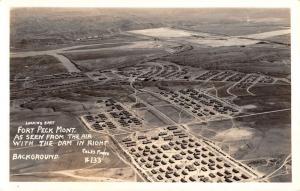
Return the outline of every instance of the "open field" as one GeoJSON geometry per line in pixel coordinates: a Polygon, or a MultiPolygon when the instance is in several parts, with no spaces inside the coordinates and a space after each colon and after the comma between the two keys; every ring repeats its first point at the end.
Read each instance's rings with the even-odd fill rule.
{"type": "Polygon", "coordinates": [[[66,72],[65,68],[60,65],[58,60],[55,57],[47,55],[40,55],[42,56],[38,56],[19,58],[11,58],[10,61],[10,73],[11,79],[16,78],[25,78],[29,76],[37,76],[49,74],[61,73],[66,72]]]}
{"type": "Polygon", "coordinates": [[[181,65],[186,65],[199,68],[213,70],[224,70],[229,69],[242,72],[249,73],[257,71],[274,76],[282,77],[287,76],[290,72],[290,66],[286,64],[284,60],[289,59],[290,56],[289,49],[286,48],[274,47],[266,45],[249,45],[251,46],[241,47],[238,46],[234,47],[229,47],[207,48],[195,48],[192,50],[184,52],[175,56],[173,55],[169,57],[163,58],[166,60],[181,65]]]}
{"type": "Polygon", "coordinates": [[[174,121],[178,123],[183,122],[181,123],[185,123],[193,119],[194,118],[185,111],[183,111],[176,107],[169,105],[171,106],[161,106],[157,107],[158,110],[165,114],[169,117],[174,121]]]}
{"type": "Polygon", "coordinates": [[[146,123],[150,124],[147,126],[153,127],[157,127],[169,125],[166,123],[161,119],[157,116],[155,114],[153,111],[145,110],[140,111],[144,113],[144,118],[146,122],[146,123]]]}
{"type": "Polygon", "coordinates": [[[156,97],[149,93],[141,93],[137,95],[139,96],[138,97],[144,100],[148,103],[155,106],[156,105],[168,105],[169,103],[169,102],[162,100],[156,97]]]}
{"type": "Polygon", "coordinates": [[[233,101],[238,105],[244,105],[251,104],[256,106],[257,107],[247,109],[248,112],[258,112],[276,110],[288,108],[292,107],[291,106],[290,102],[291,98],[291,92],[290,86],[282,85],[275,85],[271,86],[267,85],[266,86],[262,85],[259,86],[253,87],[250,91],[255,94],[253,95],[255,96],[248,95],[244,96],[240,99],[233,101]]]}

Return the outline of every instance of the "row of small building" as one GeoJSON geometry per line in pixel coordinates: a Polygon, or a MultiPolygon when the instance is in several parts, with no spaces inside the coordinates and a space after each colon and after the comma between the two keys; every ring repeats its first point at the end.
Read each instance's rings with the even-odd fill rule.
{"type": "Polygon", "coordinates": [[[104,113],[100,113],[97,115],[88,115],[84,116],[85,120],[89,123],[92,128],[99,131],[104,130],[104,128],[113,129],[117,128],[116,127],[112,122],[108,120],[108,119],[105,115],[104,113]]]}
{"type": "Polygon", "coordinates": [[[194,78],[197,80],[209,80],[207,79],[214,81],[230,81],[237,82],[241,80],[246,74],[242,73],[240,73],[229,71],[220,71],[210,70],[212,71],[208,71],[199,76],[200,77],[194,78]]]}
{"type": "Polygon", "coordinates": [[[106,100],[106,106],[110,108],[107,110],[112,117],[123,127],[125,127],[129,128],[134,125],[134,126],[138,126],[142,124],[141,120],[134,116],[122,106],[119,104],[111,100],[106,100]]]}
{"type": "Polygon", "coordinates": [[[136,163],[149,172],[151,177],[155,177],[159,181],[179,181],[183,182],[192,181],[224,181],[228,182],[246,180],[250,178],[247,175],[231,165],[229,162],[224,161],[223,157],[218,155],[205,147],[204,143],[201,143],[193,138],[189,138],[189,136],[181,130],[174,126],[170,126],[164,131],[160,131],[155,135],[137,135],[125,138],[121,141],[130,154],[134,159],[136,163]],[[178,134],[183,134],[187,137],[179,138],[178,134]],[[168,137],[172,137],[172,139],[164,139],[168,137]],[[201,174],[198,176],[194,175],[201,174]]]}
{"type": "Polygon", "coordinates": [[[179,90],[178,93],[172,91],[166,92],[160,92],[161,96],[162,95],[180,107],[185,107],[183,108],[187,109],[194,114],[197,114],[198,117],[206,116],[212,116],[216,115],[216,113],[232,115],[234,113],[238,112],[238,110],[226,105],[218,100],[214,99],[211,97],[201,93],[195,90],[179,90]],[[204,105],[205,107],[201,106],[204,105]]]}
{"type": "Polygon", "coordinates": [[[186,91],[184,90],[179,90],[182,92],[186,95],[187,95],[195,101],[198,101],[203,104],[207,106],[211,107],[217,112],[223,114],[228,114],[228,111],[234,113],[238,112],[238,110],[218,100],[213,98],[213,97],[207,95],[193,89],[187,89],[186,91]]]}
{"type": "Polygon", "coordinates": [[[255,82],[259,77],[260,76],[256,74],[252,74],[248,76],[236,85],[235,87],[243,89],[244,88],[246,88],[252,85],[254,81],[255,82]]]}

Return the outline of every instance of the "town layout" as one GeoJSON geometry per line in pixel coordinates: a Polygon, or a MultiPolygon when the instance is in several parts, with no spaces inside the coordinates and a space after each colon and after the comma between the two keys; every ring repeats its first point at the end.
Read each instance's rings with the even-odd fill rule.
{"type": "MultiPolygon", "coordinates": [[[[10,152],[27,153],[41,151],[60,153],[60,159],[54,162],[44,161],[27,161],[23,162],[11,160],[10,177],[13,181],[106,181],[171,182],[291,182],[290,103],[290,43],[287,39],[290,35],[290,29],[286,23],[282,24],[272,20],[270,26],[252,21],[247,17],[251,31],[227,35],[219,25],[218,32],[201,30],[195,27],[169,26],[148,27],[125,30],[121,28],[115,31],[109,28],[110,34],[103,35],[95,32],[91,35],[74,37],[66,44],[54,48],[58,43],[25,40],[11,48],[10,61],[10,114],[11,118],[10,133],[14,136],[17,126],[25,121],[42,120],[54,120],[66,127],[73,127],[80,133],[91,134],[94,140],[105,140],[109,143],[105,149],[111,153],[98,164],[87,164],[82,162],[83,155],[82,148],[76,146],[66,149],[57,146],[41,148],[34,146],[15,147],[11,143],[10,152]],[[39,49],[35,47],[38,43],[47,45],[39,49]]],[[[17,21],[12,27],[18,27],[17,21]]]]}

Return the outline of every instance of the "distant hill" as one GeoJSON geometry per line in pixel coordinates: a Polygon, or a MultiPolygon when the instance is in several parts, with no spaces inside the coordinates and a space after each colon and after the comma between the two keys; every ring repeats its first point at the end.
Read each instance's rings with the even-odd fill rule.
{"type": "Polygon", "coordinates": [[[152,28],[165,26],[188,29],[207,32],[214,32],[232,35],[246,34],[254,30],[267,31],[266,27],[275,27],[290,26],[289,9],[191,9],[122,9],[84,8],[16,8],[11,11],[11,46],[20,49],[33,45],[38,46],[67,43],[76,39],[89,36],[114,34],[123,31],[138,29],[152,28]],[[240,30],[235,30],[238,25],[240,30]]]}

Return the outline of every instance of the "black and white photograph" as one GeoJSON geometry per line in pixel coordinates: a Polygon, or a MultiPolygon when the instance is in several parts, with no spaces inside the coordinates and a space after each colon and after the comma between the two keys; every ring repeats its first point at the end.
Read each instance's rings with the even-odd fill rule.
{"type": "Polygon", "coordinates": [[[290,9],[211,8],[201,9],[179,9],[165,8],[161,9],[93,8],[17,8],[11,10],[10,41],[10,181],[123,181],[146,182],[291,182],[291,115],[290,20],[290,9]]]}
{"type": "Polygon", "coordinates": [[[174,1],[142,3],[128,0],[121,2],[112,1],[64,2],[41,2],[26,0],[18,2],[5,0],[1,4],[2,43],[0,57],[4,67],[1,72],[1,122],[3,131],[0,135],[2,158],[0,162],[4,177],[0,176],[4,183],[0,190],[112,190],[166,190],[170,191],[185,190],[298,190],[300,185],[295,182],[298,176],[299,160],[297,135],[300,119],[298,106],[297,64],[299,60],[296,34],[300,29],[295,25],[298,12],[292,5],[300,5],[300,1],[296,0],[289,4],[279,0],[274,0],[274,4],[263,1],[259,4],[251,3],[234,4],[235,0],[228,4],[208,2],[197,3],[174,1]]]}

